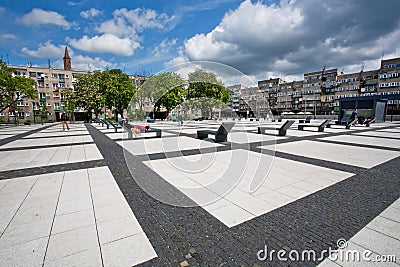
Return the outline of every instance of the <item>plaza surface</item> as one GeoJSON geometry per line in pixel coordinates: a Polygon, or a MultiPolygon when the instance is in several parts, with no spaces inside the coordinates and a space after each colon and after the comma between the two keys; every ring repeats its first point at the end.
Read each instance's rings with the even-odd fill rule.
{"type": "Polygon", "coordinates": [[[155,133],[143,133],[133,140],[127,140],[128,135],[119,128],[118,132],[96,123],[89,124],[77,123],[70,125],[70,131],[63,131],[60,124],[24,126],[0,126],[0,266],[274,266],[278,265],[305,266],[400,266],[400,173],[400,123],[377,123],[368,128],[361,126],[347,130],[342,127],[336,127],[320,132],[314,130],[298,131],[296,122],[288,131],[287,136],[278,137],[274,131],[269,131],[264,135],[257,134],[257,126],[270,122],[237,121],[226,142],[216,144],[212,139],[198,140],[195,135],[198,129],[218,129],[222,121],[185,122],[183,127],[173,122],[158,122],[150,124],[151,128],[163,129],[162,138],[155,138],[155,133]],[[370,262],[328,258],[319,254],[328,249],[371,251],[371,259],[393,254],[390,262],[370,262]],[[311,260],[279,259],[275,256],[264,260],[258,257],[258,253],[266,247],[270,250],[301,251],[314,250],[317,257],[311,260]],[[338,240],[345,240],[346,247],[338,245],[338,240]]]}

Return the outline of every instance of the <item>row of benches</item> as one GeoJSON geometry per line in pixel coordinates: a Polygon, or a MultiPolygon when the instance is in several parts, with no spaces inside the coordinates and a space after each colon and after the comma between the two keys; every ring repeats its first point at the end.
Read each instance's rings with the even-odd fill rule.
{"type": "MultiPolygon", "coordinates": [[[[217,131],[209,130],[197,130],[197,136],[200,140],[208,137],[208,135],[214,135],[216,142],[227,142],[227,136],[230,131],[234,126],[234,122],[223,122],[217,131]]],[[[312,124],[306,121],[298,125],[298,130],[303,130],[308,127],[311,128],[318,128],[318,132],[323,132],[325,128],[331,128],[331,125],[342,125],[346,127],[346,129],[350,129],[350,126],[355,125],[355,120],[348,122],[344,125],[340,120],[339,122],[335,121],[328,120],[324,120],[321,124],[312,124]]],[[[265,134],[266,130],[278,130],[278,136],[284,136],[287,134],[287,130],[294,124],[295,120],[287,120],[285,123],[278,127],[274,126],[258,126],[258,134],[265,134]]],[[[372,118],[365,121],[365,126],[369,127],[371,123],[376,119],[372,118]]],[[[311,118],[308,119],[311,120],[311,118]]]]}
{"type": "MultiPolygon", "coordinates": [[[[102,126],[106,125],[108,130],[111,125],[117,133],[117,129],[122,128],[127,131],[129,139],[133,139],[133,134],[135,133],[135,129],[139,131],[143,130],[143,131],[147,133],[152,132],[156,132],[156,137],[161,138],[162,134],[162,129],[150,128],[149,126],[145,126],[131,125],[126,122],[117,124],[110,121],[100,119],[96,121],[102,124],[102,126]]],[[[235,124],[234,122],[223,122],[217,130],[197,130],[197,139],[203,139],[208,138],[208,135],[215,135],[215,142],[227,142],[227,138],[228,134],[231,130],[235,124]]],[[[303,123],[298,124],[298,130],[304,130],[304,128],[318,128],[318,132],[323,132],[325,128],[331,128],[332,125],[345,126],[346,129],[350,129],[351,125],[355,125],[355,120],[342,119],[341,121],[324,120],[321,124],[303,123]]],[[[287,120],[285,123],[278,127],[274,126],[258,126],[258,134],[265,134],[266,130],[278,130],[278,136],[284,136],[287,134],[287,130],[294,124],[295,120],[287,120]]],[[[365,121],[365,126],[369,127],[371,123],[376,119],[372,118],[365,121]]]]}

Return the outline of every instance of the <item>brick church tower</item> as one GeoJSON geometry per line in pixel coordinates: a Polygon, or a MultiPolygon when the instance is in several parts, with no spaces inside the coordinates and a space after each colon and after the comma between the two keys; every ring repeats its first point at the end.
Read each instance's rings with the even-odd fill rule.
{"type": "Polygon", "coordinates": [[[71,70],[71,59],[68,52],[68,48],[66,47],[65,49],[65,53],[63,58],[64,64],[64,70],[72,71],[71,70]]]}

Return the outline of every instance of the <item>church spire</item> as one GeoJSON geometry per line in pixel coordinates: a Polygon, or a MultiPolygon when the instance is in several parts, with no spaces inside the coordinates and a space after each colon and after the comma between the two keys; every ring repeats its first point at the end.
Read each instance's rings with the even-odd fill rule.
{"type": "Polygon", "coordinates": [[[65,51],[65,53],[63,58],[64,64],[64,70],[68,70],[71,71],[71,59],[68,52],[68,48],[66,46],[65,51]]]}

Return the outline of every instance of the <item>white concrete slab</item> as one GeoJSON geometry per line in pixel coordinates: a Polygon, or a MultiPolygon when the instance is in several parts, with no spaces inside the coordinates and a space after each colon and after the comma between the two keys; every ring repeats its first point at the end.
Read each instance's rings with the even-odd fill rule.
{"type": "Polygon", "coordinates": [[[206,154],[147,161],[143,162],[155,171],[162,177],[227,226],[231,227],[266,213],[276,208],[280,207],[347,178],[351,177],[353,174],[338,171],[266,155],[244,150],[232,150],[206,154]],[[312,179],[317,177],[326,183],[317,183],[312,179]],[[305,189],[306,182],[312,185],[305,189]]]}
{"type": "Polygon", "coordinates": [[[21,266],[58,266],[78,264],[80,266],[102,265],[102,258],[107,260],[106,266],[122,260],[129,266],[144,262],[157,256],[154,250],[122,194],[111,173],[107,167],[85,169],[27,177],[17,178],[0,182],[0,200],[2,204],[0,208],[0,266],[21,266]],[[128,240],[125,244],[119,240],[128,240]],[[132,253],[127,257],[128,252],[132,253]]]}
{"type": "Polygon", "coordinates": [[[77,162],[81,162],[91,160],[97,160],[104,159],[95,144],[87,144],[83,145],[76,145],[59,147],[43,148],[8,151],[0,151],[0,168],[3,170],[11,170],[29,168],[77,162]]]}
{"type": "Polygon", "coordinates": [[[221,146],[220,144],[208,142],[208,141],[191,138],[183,136],[179,137],[157,138],[151,139],[127,140],[116,142],[134,155],[142,155],[147,154],[167,152],[194,149],[199,149],[211,147],[221,146]]]}
{"type": "Polygon", "coordinates": [[[366,136],[356,135],[338,135],[340,136],[325,137],[320,139],[322,140],[326,140],[344,142],[354,144],[372,145],[385,147],[389,147],[400,148],[400,139],[397,140],[393,139],[387,139],[370,137],[366,136]]]}
{"type": "Polygon", "coordinates": [[[393,138],[400,139],[400,132],[392,132],[374,131],[368,131],[364,132],[356,133],[356,135],[367,136],[385,137],[389,138],[393,138]]]}
{"type": "Polygon", "coordinates": [[[271,131],[266,133],[276,134],[274,135],[268,135],[251,133],[243,132],[232,132],[228,134],[228,141],[230,142],[242,144],[257,142],[272,141],[280,140],[281,139],[285,139],[286,137],[279,136],[275,136],[277,133],[277,131],[273,132],[271,131]]]}
{"type": "MultiPolygon", "coordinates": [[[[260,148],[275,149],[282,152],[306,157],[319,159],[351,165],[367,168],[371,168],[378,165],[400,156],[399,152],[377,149],[366,148],[347,145],[343,145],[303,140],[305,141],[298,141],[289,143],[279,144],[275,146],[264,146],[260,148]]],[[[326,140],[332,140],[331,138],[326,140]]]]}

